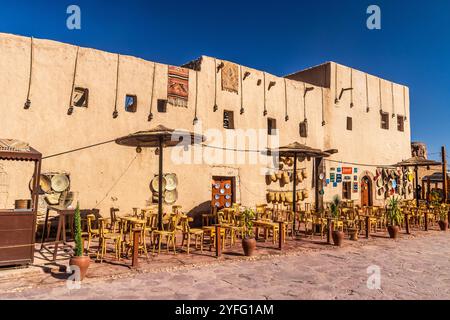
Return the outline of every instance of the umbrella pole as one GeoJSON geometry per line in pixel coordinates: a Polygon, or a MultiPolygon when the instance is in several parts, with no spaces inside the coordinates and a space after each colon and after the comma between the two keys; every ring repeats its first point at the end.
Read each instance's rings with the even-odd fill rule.
{"type": "Polygon", "coordinates": [[[297,201],[296,197],[296,193],[297,175],[297,153],[294,153],[294,157],[293,180],[293,233],[295,233],[296,212],[296,201],[297,201]]]}
{"type": "Polygon", "coordinates": [[[415,190],[416,204],[418,208],[419,206],[419,192],[418,187],[419,183],[418,178],[418,166],[415,166],[415,190]]]}
{"type": "Polygon", "coordinates": [[[158,178],[159,182],[158,189],[158,230],[162,230],[162,224],[163,226],[162,220],[163,216],[162,201],[163,189],[162,191],[163,177],[163,137],[159,135],[159,173],[158,178]]]}

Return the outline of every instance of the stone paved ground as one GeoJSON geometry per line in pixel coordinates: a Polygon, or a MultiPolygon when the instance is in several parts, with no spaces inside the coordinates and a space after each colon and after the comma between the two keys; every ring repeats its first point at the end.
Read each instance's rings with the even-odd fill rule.
{"type": "Polygon", "coordinates": [[[377,237],[370,241],[348,242],[343,248],[327,247],[322,250],[291,251],[281,256],[268,256],[262,259],[248,260],[230,260],[218,261],[207,265],[178,267],[169,272],[159,271],[149,271],[127,275],[113,279],[107,278],[88,279],[79,290],[68,290],[63,281],[51,286],[35,286],[18,290],[0,290],[0,298],[7,299],[192,299],[450,299],[450,233],[432,231],[425,235],[421,234],[395,241],[381,237],[377,237]],[[369,290],[367,286],[367,268],[371,265],[378,265],[381,269],[381,289],[369,290]]]}

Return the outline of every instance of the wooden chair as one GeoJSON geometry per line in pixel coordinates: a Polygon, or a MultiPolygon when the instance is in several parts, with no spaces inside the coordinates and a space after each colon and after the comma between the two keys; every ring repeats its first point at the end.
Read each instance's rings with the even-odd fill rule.
{"type": "Polygon", "coordinates": [[[161,245],[164,238],[166,239],[166,248],[168,253],[171,244],[173,247],[174,254],[176,254],[176,230],[179,220],[179,215],[172,215],[169,219],[167,230],[153,230],[152,235],[153,248],[152,253],[155,254],[156,247],[156,243],[158,243],[158,255],[161,251],[161,245]]]}
{"type": "MultiPolygon", "coordinates": [[[[100,232],[99,228],[95,229],[93,223],[96,219],[95,215],[93,214],[89,214],[86,216],[87,226],[87,233],[88,231],[87,240],[87,252],[89,252],[91,243],[92,240],[100,237],[100,232]]],[[[106,230],[104,230],[104,233],[106,233],[106,230]]]]}
{"type": "Polygon", "coordinates": [[[117,212],[118,214],[119,210],[118,208],[112,208],[114,207],[110,208],[110,224],[109,228],[112,232],[116,232],[118,229],[118,227],[119,221],[117,217],[117,212]]]}
{"type": "Polygon", "coordinates": [[[184,218],[182,221],[183,236],[182,240],[181,249],[182,247],[183,249],[185,240],[187,241],[187,254],[189,254],[190,248],[190,243],[191,237],[194,237],[195,245],[195,249],[198,249],[198,244],[199,242],[200,246],[201,253],[203,253],[204,231],[203,229],[194,228],[190,228],[188,218],[184,218]]]}
{"type": "Polygon", "coordinates": [[[112,241],[116,260],[120,260],[121,250],[122,239],[123,235],[122,232],[116,233],[109,232],[107,228],[107,219],[99,219],[99,245],[97,253],[97,260],[100,260],[101,264],[105,255],[107,251],[107,243],[112,241]]]}

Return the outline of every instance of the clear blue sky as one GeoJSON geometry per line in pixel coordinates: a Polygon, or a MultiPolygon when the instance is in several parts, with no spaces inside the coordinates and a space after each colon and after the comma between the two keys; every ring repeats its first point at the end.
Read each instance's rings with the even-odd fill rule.
{"type": "Polygon", "coordinates": [[[412,139],[428,143],[429,153],[438,153],[442,144],[450,147],[450,0],[416,1],[315,0],[311,1],[254,1],[250,0],[194,1],[185,0],[145,1],[78,1],[50,0],[16,1],[2,0],[0,11],[0,32],[4,32],[57,40],[83,46],[142,57],[149,60],[178,65],[191,60],[203,54],[231,60],[278,75],[283,75],[330,60],[338,62],[409,86],[411,95],[412,139]],[[82,13],[82,30],[73,31],[66,29],[66,7],[71,4],[79,5],[82,13]],[[371,4],[380,5],[382,14],[382,29],[374,31],[366,29],[366,9],[371,4]]]}

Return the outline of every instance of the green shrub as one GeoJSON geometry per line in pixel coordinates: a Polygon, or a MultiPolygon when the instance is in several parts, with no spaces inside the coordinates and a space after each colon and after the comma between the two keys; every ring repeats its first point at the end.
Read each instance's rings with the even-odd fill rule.
{"type": "Polygon", "coordinates": [[[79,204],[78,202],[77,204],[74,215],[75,246],[75,251],[74,256],[79,257],[83,256],[83,246],[81,234],[82,230],[81,229],[81,220],[79,204]]]}

